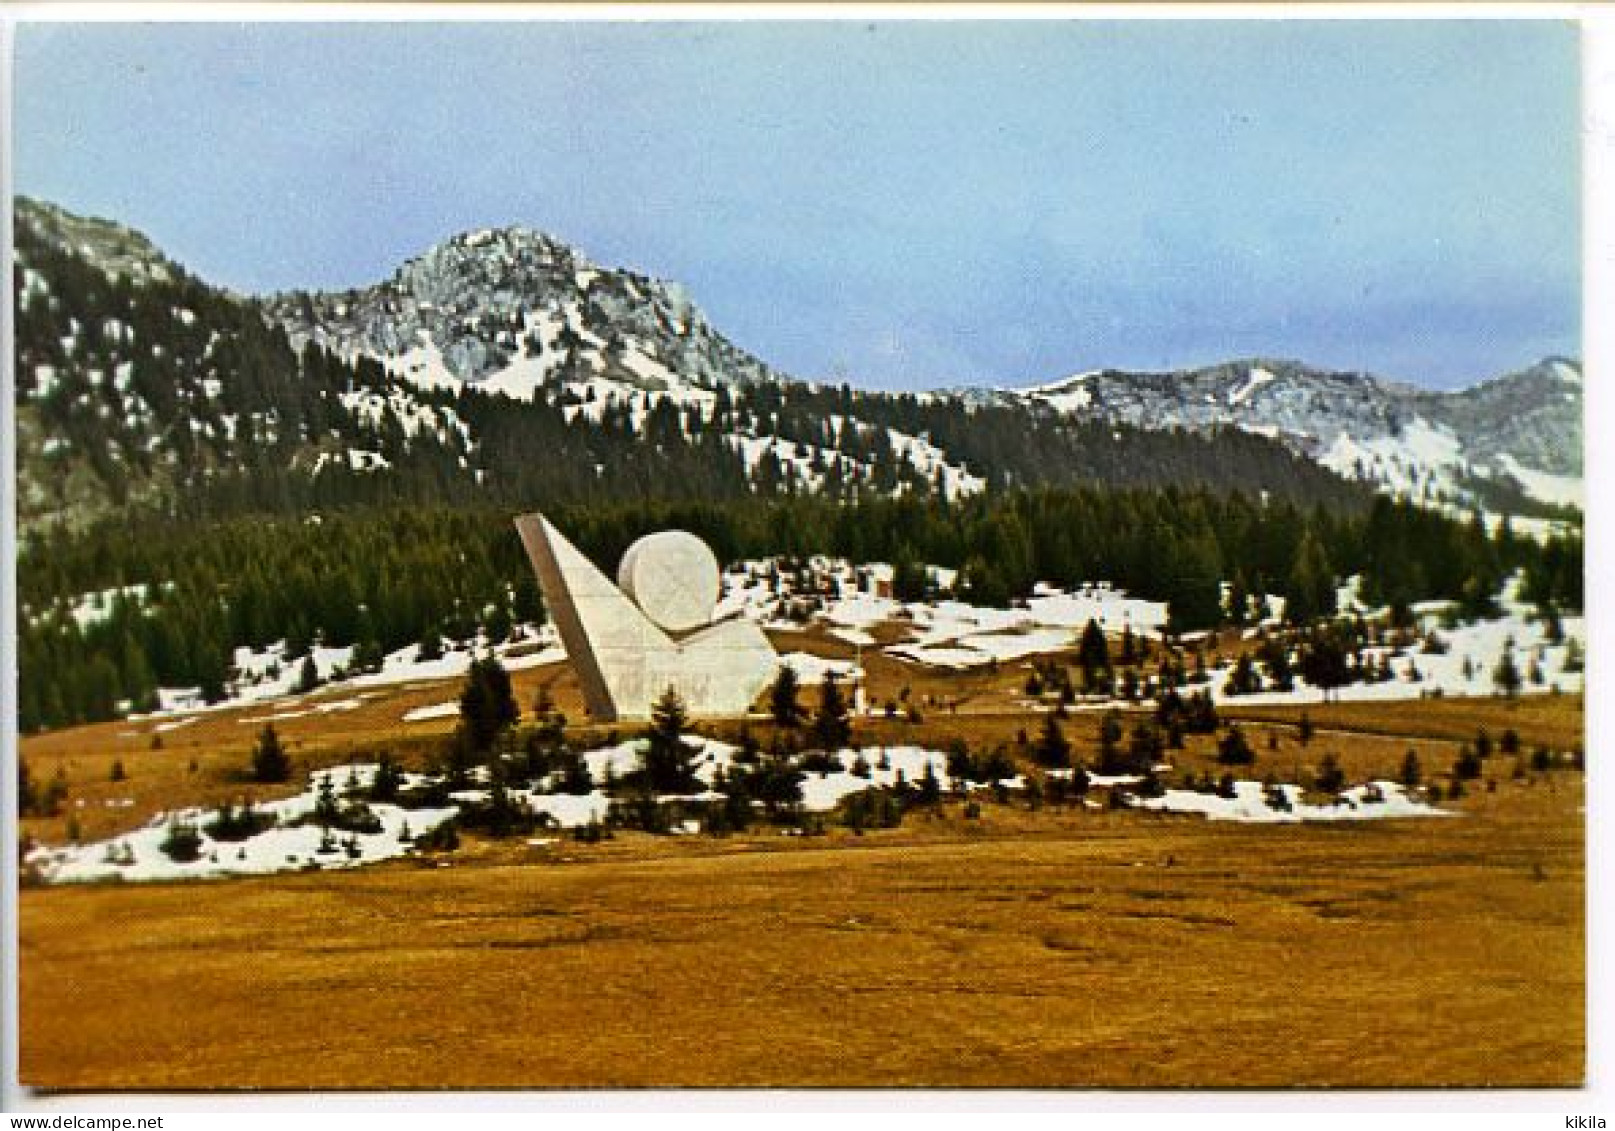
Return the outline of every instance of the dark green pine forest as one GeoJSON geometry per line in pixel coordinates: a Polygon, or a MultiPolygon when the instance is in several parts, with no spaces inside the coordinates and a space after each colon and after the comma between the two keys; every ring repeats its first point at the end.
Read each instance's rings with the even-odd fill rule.
{"type": "Polygon", "coordinates": [[[776,382],[721,387],[707,408],[660,401],[638,420],[624,406],[586,406],[575,393],[545,389],[530,403],[467,389],[429,391],[401,384],[372,359],[346,360],[311,345],[298,350],[255,301],[210,286],[163,259],[160,271],[111,273],[30,224],[18,223],[16,272],[20,720],[24,732],[108,718],[152,705],[156,687],[200,687],[211,700],[228,694],[234,649],[285,643],[284,662],[295,665],[313,646],[354,647],[352,669],[377,666],[385,653],[413,645],[429,655],[449,641],[506,637],[515,623],[541,621],[544,609],[510,521],[520,510],[545,509],[585,552],[609,567],[637,535],[678,526],[707,538],[722,560],[817,553],[896,563],[906,596],[922,596],[924,562],[959,569],[961,598],[999,604],[1027,594],[1034,583],[1107,580],[1137,595],[1170,602],[1174,630],[1207,627],[1244,616],[1222,593],[1285,595],[1297,620],[1325,613],[1339,579],[1361,573],[1367,597],[1395,604],[1446,597],[1481,615],[1508,573],[1524,567],[1532,599],[1560,611],[1582,607],[1580,536],[1540,543],[1371,494],[1262,437],[1231,430],[1206,435],[1073,421],[1044,410],[776,382]],[[887,429],[925,437],[986,484],[980,493],[955,498],[893,448],[887,429]],[[733,436],[771,436],[814,449],[805,471],[771,452],[749,465],[733,436]],[[115,596],[86,624],[72,614],[83,594],[133,587],[145,596],[115,596]],[[356,468],[347,452],[372,453],[356,468]]]}

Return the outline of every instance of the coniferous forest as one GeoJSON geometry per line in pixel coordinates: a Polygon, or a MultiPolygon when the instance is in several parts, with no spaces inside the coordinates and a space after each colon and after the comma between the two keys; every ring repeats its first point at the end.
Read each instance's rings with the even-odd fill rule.
{"type": "MultiPolygon", "coordinates": [[[[719,502],[654,501],[557,507],[551,514],[595,560],[610,563],[640,534],[673,526],[705,537],[722,559],[822,553],[863,561],[945,565],[959,570],[959,596],[978,603],[1003,605],[1042,581],[1071,585],[1100,578],[1169,604],[1175,629],[1203,628],[1229,619],[1221,588],[1285,596],[1297,620],[1330,610],[1338,578],[1361,573],[1366,597],[1395,604],[1430,598],[1449,598],[1482,615],[1508,572],[1524,567],[1530,599],[1563,611],[1582,607],[1580,540],[1558,538],[1543,545],[1382,498],[1352,513],[1268,503],[1210,490],[1041,488],[983,495],[958,504],[934,498],[745,498],[719,502]]],[[[234,648],[286,641],[288,660],[298,660],[312,644],[355,647],[356,664],[414,643],[429,652],[445,639],[502,638],[514,622],[544,619],[538,592],[505,507],[354,507],[304,517],[252,515],[201,523],[161,516],[44,537],[24,554],[21,571],[21,722],[25,730],[112,717],[120,700],[148,704],[157,686],[195,686],[222,697],[234,648]],[[81,593],[144,585],[145,601],[109,598],[106,617],[81,628],[68,603],[81,593]]]]}

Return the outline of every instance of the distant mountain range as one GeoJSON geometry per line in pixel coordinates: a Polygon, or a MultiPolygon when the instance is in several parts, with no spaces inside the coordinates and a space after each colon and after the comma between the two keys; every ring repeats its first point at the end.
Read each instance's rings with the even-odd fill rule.
{"type": "Polygon", "coordinates": [[[395,490],[581,497],[670,490],[702,497],[740,490],[935,492],[951,495],[1033,482],[1165,483],[1185,481],[1319,498],[1343,496],[1349,479],[1438,508],[1474,506],[1527,515],[1581,504],[1582,378],[1578,363],[1558,357],[1455,393],[1435,393],[1361,374],[1327,372],[1294,361],[1242,360],[1204,369],[1161,373],[1091,372],[1023,390],[974,388],[913,395],[838,390],[793,380],[723,336],[677,285],[594,264],[556,238],[523,227],[465,233],[428,250],[376,285],[350,291],[245,297],[197,280],[134,230],[27,199],[17,200],[19,514],[23,525],[87,521],[134,501],[178,507],[200,495],[263,507],[395,490]]]}
{"type": "Polygon", "coordinates": [[[1287,360],[1249,359],[1200,369],[1151,373],[1106,370],[1081,374],[1038,387],[1000,392],[970,391],[975,399],[1040,402],[1062,413],[1128,423],[1139,427],[1205,429],[1226,425],[1277,438],[1338,473],[1429,503],[1460,500],[1467,491],[1487,484],[1512,486],[1539,502],[1580,506],[1582,462],[1582,371],[1576,361],[1556,357],[1460,391],[1435,392],[1365,374],[1328,371],[1287,360]]]}

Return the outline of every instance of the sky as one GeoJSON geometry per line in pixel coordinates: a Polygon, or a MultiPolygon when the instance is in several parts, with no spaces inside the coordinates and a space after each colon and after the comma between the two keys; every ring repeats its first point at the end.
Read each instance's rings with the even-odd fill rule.
{"type": "Polygon", "coordinates": [[[1461,386],[1580,348],[1579,69],[1574,25],[1542,21],[1057,20],[971,21],[25,24],[15,37],[14,188],[137,228],[202,278],[246,291],[360,286],[387,278],[403,261],[462,229],[516,224],[548,230],[596,261],[682,282],[721,332],[794,376],[891,389],[1038,383],[1092,368],[1175,368],[1249,356],[1286,357],[1441,387],[1461,386]]]}

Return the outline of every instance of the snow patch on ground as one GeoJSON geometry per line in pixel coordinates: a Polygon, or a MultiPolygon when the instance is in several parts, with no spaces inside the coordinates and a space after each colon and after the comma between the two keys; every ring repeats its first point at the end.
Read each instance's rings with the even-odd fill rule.
{"type": "Polygon", "coordinates": [[[1161,797],[1134,799],[1134,807],[1163,812],[1200,814],[1211,820],[1251,823],[1289,823],[1347,821],[1453,815],[1412,797],[1398,782],[1377,781],[1343,790],[1334,804],[1303,803],[1300,787],[1290,784],[1274,786],[1274,792],[1285,800],[1278,807],[1270,804],[1267,790],[1261,782],[1242,780],[1234,783],[1235,797],[1227,798],[1214,793],[1169,789],[1161,797]]]}
{"type": "Polygon", "coordinates": [[[320,781],[327,779],[338,790],[351,776],[364,786],[373,778],[377,766],[372,763],[337,767],[312,774],[308,789],[292,798],[258,804],[257,811],[276,817],[277,825],[241,842],[215,841],[204,830],[215,814],[210,810],[192,808],[157,815],[143,829],[83,846],[34,849],[25,860],[50,882],[67,883],[118,878],[129,881],[168,880],[282,872],[312,868],[344,869],[402,856],[411,848],[400,836],[406,824],[413,835],[424,833],[456,815],[455,808],[406,809],[385,803],[369,806],[381,823],[380,832],[353,835],[357,853],[351,855],[343,847],[350,834],[332,831],[336,851],[320,852],[324,831],[316,824],[293,826],[289,823],[313,812],[318,801],[320,781]],[[178,863],[161,850],[174,820],[195,825],[203,843],[197,860],[178,863]]]}
{"type": "Polygon", "coordinates": [[[460,708],[458,701],[444,703],[418,707],[405,712],[402,717],[402,721],[407,723],[431,720],[455,716],[459,714],[460,708]]]}

